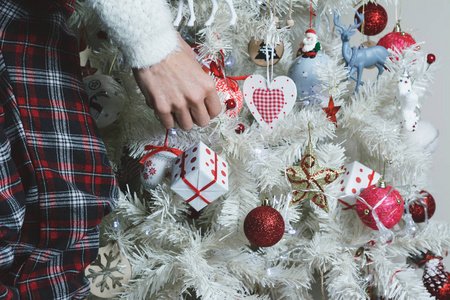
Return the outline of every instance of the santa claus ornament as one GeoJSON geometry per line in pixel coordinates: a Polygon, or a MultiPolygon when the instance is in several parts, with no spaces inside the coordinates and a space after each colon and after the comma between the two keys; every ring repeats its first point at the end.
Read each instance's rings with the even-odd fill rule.
{"type": "Polygon", "coordinates": [[[441,257],[434,257],[426,262],[422,279],[425,287],[427,288],[428,292],[438,300],[450,300],[450,273],[446,271],[442,262],[443,258],[441,257]]]}
{"type": "Polygon", "coordinates": [[[363,223],[374,230],[379,230],[381,239],[382,241],[387,242],[392,239],[392,233],[388,229],[393,227],[401,220],[404,209],[404,202],[399,192],[392,187],[386,184],[386,181],[381,177],[377,184],[368,187],[362,191],[357,199],[356,206],[356,212],[363,223]]]}
{"type": "Polygon", "coordinates": [[[299,49],[297,53],[297,57],[301,56],[305,58],[312,58],[316,57],[317,53],[317,52],[321,50],[321,46],[319,41],[318,43],[317,35],[315,31],[315,30],[311,29],[306,30],[304,39],[303,40],[300,44],[299,49]]]}

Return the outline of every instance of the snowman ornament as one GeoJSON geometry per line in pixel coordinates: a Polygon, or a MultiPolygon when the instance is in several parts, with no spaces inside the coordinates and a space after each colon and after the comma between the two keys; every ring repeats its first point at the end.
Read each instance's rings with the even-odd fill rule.
{"type": "Polygon", "coordinates": [[[420,118],[419,107],[419,98],[416,92],[412,88],[412,83],[411,78],[406,70],[399,78],[397,82],[397,92],[396,94],[397,106],[399,110],[398,117],[401,127],[403,132],[414,132],[418,128],[416,128],[420,118]]]}

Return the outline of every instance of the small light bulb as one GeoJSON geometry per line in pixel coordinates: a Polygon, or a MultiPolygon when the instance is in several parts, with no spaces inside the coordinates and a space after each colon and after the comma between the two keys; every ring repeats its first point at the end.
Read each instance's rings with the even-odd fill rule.
{"type": "Polygon", "coordinates": [[[292,228],[288,230],[288,234],[289,234],[293,235],[296,234],[297,231],[294,229],[292,228]]]}

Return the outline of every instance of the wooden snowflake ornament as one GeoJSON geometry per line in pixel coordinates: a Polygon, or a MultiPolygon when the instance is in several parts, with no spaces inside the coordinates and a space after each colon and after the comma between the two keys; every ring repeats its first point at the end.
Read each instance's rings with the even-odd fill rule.
{"type": "Polygon", "coordinates": [[[131,277],[131,266],[127,258],[120,251],[116,243],[112,243],[100,248],[97,258],[85,270],[85,274],[91,285],[91,293],[95,296],[103,298],[111,298],[124,290],[124,285],[126,285],[131,277]]]}

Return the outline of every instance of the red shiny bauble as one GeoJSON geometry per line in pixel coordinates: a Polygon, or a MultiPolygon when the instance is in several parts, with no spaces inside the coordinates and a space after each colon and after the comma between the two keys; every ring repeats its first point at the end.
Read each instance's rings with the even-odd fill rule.
{"type": "Polygon", "coordinates": [[[235,130],[236,133],[239,134],[243,133],[245,131],[245,127],[244,124],[241,123],[240,122],[235,130]]]}
{"type": "Polygon", "coordinates": [[[391,193],[385,198],[386,195],[391,191],[392,187],[388,185],[384,188],[380,188],[375,185],[371,185],[363,190],[358,197],[365,200],[371,207],[369,207],[360,200],[358,199],[356,203],[356,212],[363,223],[374,230],[378,230],[378,228],[371,209],[374,208],[380,222],[387,228],[391,228],[397,224],[402,218],[404,207],[404,202],[401,196],[397,190],[393,189],[391,193]],[[375,208],[375,206],[382,200],[384,201],[375,208]]]}
{"type": "MultiPolygon", "coordinates": [[[[425,220],[425,209],[423,204],[422,204],[417,200],[410,205],[409,210],[414,222],[419,223],[424,222],[425,220]]],[[[420,193],[423,198],[423,202],[425,203],[427,210],[427,214],[429,220],[432,217],[434,213],[436,208],[436,204],[434,199],[431,194],[427,192],[422,190],[420,193]]]]}
{"type": "Polygon", "coordinates": [[[435,55],[430,53],[430,54],[427,55],[427,63],[430,64],[434,63],[436,59],[435,55]]]}
{"type": "Polygon", "coordinates": [[[450,300],[450,273],[446,271],[442,262],[442,257],[435,257],[426,262],[422,279],[425,287],[427,288],[428,292],[438,300],[450,300]]]}
{"type": "Polygon", "coordinates": [[[227,110],[228,110],[236,108],[236,101],[233,99],[230,99],[226,100],[226,106],[227,110]]]}
{"type": "Polygon", "coordinates": [[[404,49],[416,43],[416,42],[413,37],[409,34],[404,32],[395,32],[395,31],[389,33],[380,39],[377,44],[378,45],[385,47],[386,49],[390,49],[396,52],[400,51],[401,53],[403,49],[404,49]]]}
{"type": "Polygon", "coordinates": [[[285,224],[284,220],[280,213],[275,209],[269,206],[260,206],[249,212],[244,221],[244,232],[249,241],[254,245],[260,247],[269,247],[274,245],[280,241],[284,234],[285,224]]]}
{"type": "MultiPolygon", "coordinates": [[[[365,35],[372,36],[378,34],[384,30],[387,24],[388,19],[388,15],[385,9],[380,5],[373,2],[368,2],[368,3],[358,8],[358,13],[364,13],[364,21],[362,25],[357,29],[365,35]],[[362,28],[363,24],[365,26],[362,28]]],[[[355,13],[355,19],[358,19],[357,15],[355,13]]]]}

